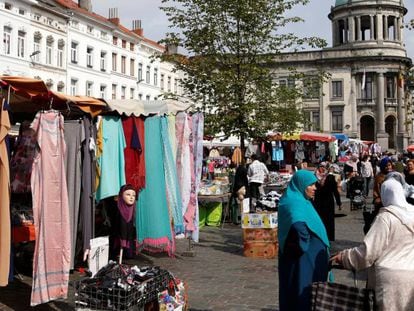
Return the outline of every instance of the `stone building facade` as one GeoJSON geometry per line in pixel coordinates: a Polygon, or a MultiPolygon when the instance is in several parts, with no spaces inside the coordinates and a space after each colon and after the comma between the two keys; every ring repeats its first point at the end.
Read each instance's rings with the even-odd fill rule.
{"type": "Polygon", "coordinates": [[[332,24],[332,46],[321,50],[284,54],[276,58],[275,73],[281,83],[289,83],[288,72],[279,69],[289,66],[304,74],[307,79],[302,81],[305,93],[302,106],[308,113],[312,125],[308,129],[331,133],[344,133],[354,138],[378,142],[384,150],[404,150],[412,138],[411,98],[404,82],[404,75],[411,69],[412,61],[408,57],[405,49],[403,33],[404,16],[407,12],[402,0],[336,0],[328,16],[332,24]],[[329,76],[322,83],[312,82],[312,77],[322,71],[329,76]]]}

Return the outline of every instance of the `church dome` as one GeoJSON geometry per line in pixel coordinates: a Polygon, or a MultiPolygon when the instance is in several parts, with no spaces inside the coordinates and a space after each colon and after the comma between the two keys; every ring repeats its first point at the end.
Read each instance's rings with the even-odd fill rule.
{"type": "Polygon", "coordinates": [[[348,0],[336,0],[335,5],[335,6],[339,6],[345,4],[349,3],[348,2],[348,0]]]}
{"type": "MultiPolygon", "coordinates": [[[[335,0],[335,7],[338,6],[340,6],[346,4],[354,4],[358,2],[373,2],[375,3],[380,1],[376,0],[369,0],[371,1],[363,0],[335,0]]],[[[387,2],[391,4],[398,4],[404,6],[404,1],[400,0],[385,0],[387,1],[382,1],[382,3],[387,2]]]]}

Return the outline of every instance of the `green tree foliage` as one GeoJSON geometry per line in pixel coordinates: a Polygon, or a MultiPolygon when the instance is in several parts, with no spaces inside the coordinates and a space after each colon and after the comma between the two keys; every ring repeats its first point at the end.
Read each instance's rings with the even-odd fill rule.
{"type": "MultiPolygon", "coordinates": [[[[222,132],[229,136],[234,135],[240,137],[243,144],[244,138],[263,137],[268,130],[294,132],[303,121],[303,115],[300,103],[302,90],[296,86],[282,86],[277,84],[274,73],[279,69],[275,58],[279,57],[283,51],[297,51],[306,47],[321,47],[325,45],[324,41],[315,37],[301,38],[287,31],[290,24],[303,21],[298,17],[286,17],[285,14],[296,5],[307,5],[308,0],[164,0],[162,9],[168,17],[172,28],[178,30],[168,34],[161,42],[169,46],[180,46],[187,52],[188,56],[166,53],[161,58],[175,63],[176,69],[184,72],[185,76],[181,82],[186,96],[201,104],[206,116],[205,121],[206,133],[212,135],[222,132]]],[[[297,73],[288,71],[290,78],[298,78],[297,73]]]]}

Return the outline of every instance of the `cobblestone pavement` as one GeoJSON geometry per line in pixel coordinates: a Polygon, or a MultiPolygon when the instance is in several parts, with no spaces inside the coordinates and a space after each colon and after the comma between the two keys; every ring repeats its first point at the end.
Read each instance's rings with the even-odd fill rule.
{"type": "MultiPolygon", "coordinates": [[[[136,258],[125,262],[129,264],[146,265],[157,265],[169,270],[177,277],[187,282],[190,310],[194,311],[209,310],[259,310],[263,311],[278,310],[278,292],[277,259],[256,259],[243,256],[242,229],[238,226],[226,222],[224,229],[213,227],[205,227],[200,230],[200,242],[191,248],[195,256],[188,256],[188,240],[177,240],[177,250],[175,258],[169,258],[161,254],[156,256],[140,255],[136,258]]],[[[0,288],[0,310],[74,310],[71,300],[53,302],[32,308],[30,308],[30,292],[31,278],[25,275],[22,280],[16,280],[5,288],[0,288]]],[[[361,210],[350,211],[348,201],[343,197],[343,210],[337,211],[336,224],[336,233],[337,241],[332,243],[332,252],[359,244],[363,237],[363,222],[361,210]]],[[[353,277],[350,272],[335,270],[336,282],[353,285],[353,277]]],[[[70,276],[72,280],[78,278],[79,274],[75,273],[70,276]]],[[[362,281],[365,276],[361,273],[357,277],[362,281]]],[[[360,282],[358,286],[364,286],[360,282]]]]}

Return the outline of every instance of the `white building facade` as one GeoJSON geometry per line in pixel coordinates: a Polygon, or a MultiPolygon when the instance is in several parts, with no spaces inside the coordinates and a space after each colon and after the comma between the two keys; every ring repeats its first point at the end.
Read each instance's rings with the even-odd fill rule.
{"type": "Polygon", "coordinates": [[[172,93],[178,94],[179,74],[173,72],[172,64],[164,64],[152,59],[153,53],[164,53],[164,47],[145,37],[139,21],[134,21],[132,29],[128,29],[121,24],[117,14],[117,9],[111,9],[107,18],[92,12],[91,0],[80,0],[76,2],[69,0],[0,0],[0,27],[3,39],[0,43],[0,75],[21,76],[42,79],[51,90],[73,95],[84,95],[107,99],[131,99],[154,100],[159,98],[170,89],[172,93]]]}

